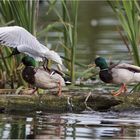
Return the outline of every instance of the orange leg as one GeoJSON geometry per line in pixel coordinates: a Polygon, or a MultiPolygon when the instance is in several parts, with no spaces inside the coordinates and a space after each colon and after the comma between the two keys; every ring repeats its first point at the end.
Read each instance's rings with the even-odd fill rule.
{"type": "Polygon", "coordinates": [[[127,91],[127,88],[125,84],[123,83],[120,88],[117,92],[113,93],[113,96],[117,96],[121,94],[122,93],[127,91]]]}
{"type": "Polygon", "coordinates": [[[62,94],[62,88],[60,80],[58,83],[58,94],[56,95],[61,96],[62,94]]]}

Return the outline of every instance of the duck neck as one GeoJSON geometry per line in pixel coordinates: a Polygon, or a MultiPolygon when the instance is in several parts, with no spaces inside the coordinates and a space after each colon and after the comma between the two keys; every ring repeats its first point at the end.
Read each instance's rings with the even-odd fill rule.
{"type": "Polygon", "coordinates": [[[100,68],[101,71],[108,70],[108,66],[104,64],[105,65],[101,65],[100,68]]]}

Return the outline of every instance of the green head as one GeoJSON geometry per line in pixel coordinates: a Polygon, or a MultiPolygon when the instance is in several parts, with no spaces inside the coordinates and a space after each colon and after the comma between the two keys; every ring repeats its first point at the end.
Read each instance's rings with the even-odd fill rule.
{"type": "Polygon", "coordinates": [[[97,57],[95,60],[95,63],[97,67],[100,67],[100,69],[107,69],[108,67],[108,65],[105,59],[101,57],[97,57]]]}
{"type": "Polygon", "coordinates": [[[26,56],[22,58],[22,63],[26,66],[31,66],[35,67],[36,65],[35,61],[32,57],[26,56]]]}

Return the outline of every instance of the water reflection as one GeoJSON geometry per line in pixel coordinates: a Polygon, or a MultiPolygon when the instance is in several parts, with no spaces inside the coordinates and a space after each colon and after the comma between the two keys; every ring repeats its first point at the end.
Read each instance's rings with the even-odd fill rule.
{"type": "Polygon", "coordinates": [[[116,138],[120,139],[121,138],[123,139],[128,138],[132,139],[133,138],[138,138],[140,135],[140,112],[133,112],[133,116],[132,117],[132,112],[121,113],[115,112],[86,112],[88,111],[78,114],[69,113],[65,114],[55,114],[42,112],[41,114],[35,113],[35,115],[31,116],[11,115],[4,114],[0,114],[0,139],[35,139],[33,138],[40,139],[63,139],[72,140],[77,139],[81,140],[82,139],[86,139],[88,140],[97,138],[100,140],[107,138],[108,139],[116,138]]]}
{"type": "Polygon", "coordinates": [[[131,114],[129,114],[127,118],[122,118],[125,117],[120,115],[119,114],[120,118],[118,118],[118,114],[114,113],[113,112],[113,116],[109,116],[111,112],[107,113],[103,113],[95,112],[92,114],[88,114],[86,111],[86,114],[59,114],[54,116],[49,114],[45,114],[47,115],[41,117],[44,122],[42,126],[40,123],[37,125],[42,127],[41,131],[37,134],[36,138],[41,138],[41,139],[45,138],[52,139],[90,139],[97,138],[101,139],[106,138],[128,138],[137,137],[139,133],[140,123],[140,121],[139,116],[136,119],[132,118],[135,120],[129,119],[129,115],[131,116],[131,114]],[[115,117],[114,118],[114,119],[111,118],[115,117]]]}
{"type": "Polygon", "coordinates": [[[19,116],[10,115],[6,115],[6,114],[4,115],[0,115],[0,139],[24,139],[29,137],[27,136],[31,134],[31,129],[30,129],[32,126],[32,122],[31,124],[33,117],[29,122],[28,119],[30,119],[30,118],[18,115],[19,116]]]}

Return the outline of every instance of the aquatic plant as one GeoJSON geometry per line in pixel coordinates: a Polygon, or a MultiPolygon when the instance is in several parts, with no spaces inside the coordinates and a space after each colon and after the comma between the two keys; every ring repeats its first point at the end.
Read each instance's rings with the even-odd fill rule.
{"type": "MultiPolygon", "coordinates": [[[[45,1],[48,3],[48,7],[46,11],[47,15],[45,18],[51,13],[55,14],[56,17],[55,22],[43,23],[45,24],[39,27],[40,30],[36,33],[36,27],[38,16],[39,2],[38,0],[32,1],[24,0],[26,1],[17,1],[3,0],[1,1],[0,2],[0,12],[1,14],[0,23],[2,26],[13,25],[19,25],[25,28],[34,35],[38,37],[38,38],[45,37],[45,41],[49,41],[47,34],[48,33],[54,31],[61,33],[61,35],[58,35],[57,41],[59,45],[63,51],[61,56],[68,71],[66,72],[71,78],[72,83],[74,84],[77,76],[77,71],[76,73],[75,66],[77,65],[81,67],[83,67],[87,69],[87,66],[76,61],[77,36],[77,31],[78,11],[78,7],[79,1],[71,1],[63,0],[59,1],[55,0],[51,0],[45,1]]],[[[11,49],[6,47],[1,49],[0,53],[2,58],[0,61],[1,62],[0,67],[0,77],[2,77],[1,73],[2,74],[5,70],[8,75],[8,79],[12,79],[10,81],[10,83],[17,81],[17,86],[22,85],[24,82],[21,77],[20,70],[16,71],[16,69],[20,63],[22,55],[14,57],[8,59],[4,59],[4,56],[8,56],[11,52],[11,49]]],[[[79,76],[83,75],[82,73],[78,73],[78,77],[79,76]]],[[[86,74],[87,70],[83,73],[86,74]]]]}
{"type": "Polygon", "coordinates": [[[121,24],[121,27],[119,27],[119,31],[121,31],[120,28],[122,27],[126,39],[122,39],[126,42],[125,43],[127,46],[128,50],[129,50],[135,64],[139,66],[140,66],[140,60],[139,47],[140,27],[139,15],[140,13],[140,6],[137,0],[129,1],[124,1],[126,0],[121,1],[115,0],[113,1],[109,0],[108,2],[112,8],[115,13],[121,24]],[[126,43],[127,41],[128,43],[127,45],[126,43]]]}
{"type": "MultiPolygon", "coordinates": [[[[1,26],[14,25],[19,25],[25,28],[33,34],[35,35],[36,33],[36,26],[38,11],[38,0],[32,1],[24,0],[26,1],[15,1],[5,0],[1,0],[0,3],[0,10],[1,16],[0,20],[1,26]]],[[[8,56],[11,52],[11,49],[9,48],[4,47],[0,47],[0,57],[1,55],[0,64],[0,77],[2,77],[4,72],[6,72],[8,81],[10,82],[11,88],[14,88],[15,82],[17,82],[17,86],[18,86],[25,83],[24,82],[22,79],[20,72],[16,69],[21,62],[21,55],[19,56],[14,57],[5,59],[4,56],[8,56]]]]}
{"type": "MultiPolygon", "coordinates": [[[[112,8],[114,12],[119,20],[121,24],[121,27],[117,28],[119,29],[120,36],[121,34],[122,39],[126,45],[130,54],[132,57],[134,64],[140,66],[140,53],[139,49],[140,41],[139,39],[140,35],[140,16],[139,18],[140,12],[140,5],[138,1],[136,0],[128,1],[122,0],[124,1],[113,0],[115,1],[108,0],[108,2],[112,8]],[[120,28],[122,28],[124,33],[123,35],[122,32],[120,28]]],[[[133,91],[139,89],[140,89],[140,85],[138,84],[131,90],[133,91]]]]}
{"type": "Polygon", "coordinates": [[[47,14],[52,13],[54,13],[57,17],[56,22],[53,22],[45,27],[44,28],[39,34],[39,35],[43,33],[43,32],[47,33],[54,30],[58,32],[63,34],[63,36],[62,37],[58,36],[59,40],[59,45],[63,48],[64,52],[64,56],[61,57],[64,59],[64,63],[66,67],[68,70],[68,74],[70,75],[72,83],[76,82],[75,81],[75,63],[76,65],[85,66],[75,61],[76,54],[75,53],[77,45],[77,30],[78,12],[78,1],[69,1],[65,0],[57,1],[56,0],[52,1],[50,0],[46,2],[48,2],[49,6],[47,13],[47,14]],[[58,10],[58,6],[59,4],[59,8],[58,10]],[[61,10],[60,8],[61,6],[61,10]]]}
{"type": "Polygon", "coordinates": [[[65,46],[66,46],[70,49],[70,53],[65,50],[65,58],[67,55],[70,60],[71,60],[70,65],[71,80],[74,84],[75,80],[75,57],[76,57],[75,53],[77,45],[77,28],[78,12],[78,1],[72,1],[70,2],[71,6],[71,14],[68,9],[67,2],[66,0],[62,0],[63,14],[63,18],[64,22],[68,22],[68,23],[72,24],[72,26],[68,25],[70,26],[64,26],[63,35],[64,33],[64,42],[65,46]]]}

